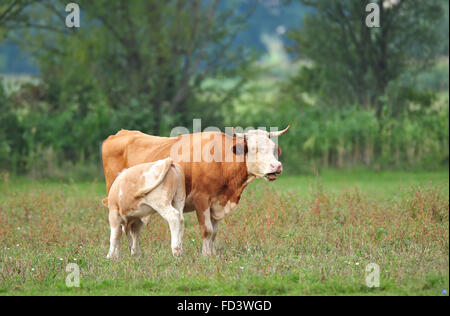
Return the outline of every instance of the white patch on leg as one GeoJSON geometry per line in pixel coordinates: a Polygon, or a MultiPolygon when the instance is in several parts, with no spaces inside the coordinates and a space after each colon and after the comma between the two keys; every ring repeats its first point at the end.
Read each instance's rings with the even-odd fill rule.
{"type": "Polygon", "coordinates": [[[212,254],[216,255],[215,246],[215,239],[218,231],[218,227],[219,221],[213,219],[212,221],[213,233],[212,231],[211,242],[211,248],[212,254]]]}
{"type": "Polygon", "coordinates": [[[183,230],[180,226],[184,224],[181,220],[180,212],[170,205],[163,207],[159,207],[155,205],[151,206],[168,222],[171,234],[171,246],[172,252],[175,256],[181,252],[181,233],[183,230]]]}
{"type": "Polygon", "coordinates": [[[213,253],[212,246],[212,241],[213,227],[211,222],[210,209],[209,207],[208,209],[204,211],[204,224],[206,228],[207,237],[203,239],[202,250],[202,255],[206,255],[208,256],[212,254],[213,253]]]}
{"type": "Polygon", "coordinates": [[[118,227],[111,227],[110,246],[109,252],[108,253],[107,258],[118,258],[119,256],[120,242],[120,238],[121,230],[120,226],[116,226],[118,227]]]}

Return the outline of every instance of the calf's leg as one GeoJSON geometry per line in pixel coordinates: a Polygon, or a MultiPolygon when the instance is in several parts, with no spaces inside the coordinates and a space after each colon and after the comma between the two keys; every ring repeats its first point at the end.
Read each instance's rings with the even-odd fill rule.
{"type": "Polygon", "coordinates": [[[137,219],[132,222],[130,226],[131,244],[130,248],[131,254],[132,256],[141,254],[140,253],[139,240],[139,236],[143,226],[143,222],[139,219],[137,219]]]}
{"type": "Polygon", "coordinates": [[[110,238],[110,248],[108,253],[107,258],[118,258],[119,256],[120,243],[120,239],[122,231],[121,226],[121,219],[118,210],[112,209],[110,209],[109,214],[109,219],[111,231],[110,238]]]}
{"type": "Polygon", "coordinates": [[[181,225],[182,225],[180,213],[179,211],[170,205],[160,206],[151,206],[168,222],[171,234],[171,247],[173,255],[177,255],[181,253],[181,234],[182,230],[181,225]]]}
{"type": "MultiPolygon", "coordinates": [[[[185,203],[185,192],[184,187],[179,184],[173,200],[173,205],[175,209],[179,212],[179,221],[180,223],[179,228],[179,232],[178,236],[179,240],[177,242],[180,246],[180,252],[182,252],[182,240],[184,233],[184,218],[183,211],[185,203]]],[[[181,179],[181,181],[185,181],[183,180],[181,179]]]]}

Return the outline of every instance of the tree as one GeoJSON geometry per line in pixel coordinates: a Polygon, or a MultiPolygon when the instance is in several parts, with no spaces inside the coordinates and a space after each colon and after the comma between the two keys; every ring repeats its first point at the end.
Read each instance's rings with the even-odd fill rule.
{"type": "Polygon", "coordinates": [[[29,0],[4,0],[0,5],[0,26],[5,26],[8,22],[13,21],[20,17],[23,12],[23,10],[32,2],[29,0]]]}
{"type": "MultiPolygon", "coordinates": [[[[192,107],[198,101],[198,93],[204,86],[205,79],[224,76],[243,78],[241,70],[250,62],[251,54],[234,44],[235,35],[245,26],[246,16],[251,13],[251,9],[240,15],[231,8],[221,5],[221,1],[183,0],[166,1],[152,0],[118,1],[98,0],[94,1],[84,0],[77,1],[81,9],[81,26],[78,30],[65,28],[59,8],[65,3],[58,0],[43,0],[30,10],[30,19],[22,24],[25,31],[21,34],[22,42],[27,40],[31,50],[38,59],[44,79],[56,87],[65,81],[85,86],[94,86],[102,92],[111,108],[118,113],[119,127],[140,129],[155,134],[161,133],[161,123],[165,116],[177,117],[177,124],[187,124],[192,115],[192,107]],[[31,24],[32,20],[45,20],[43,24],[31,24]]],[[[218,106],[221,100],[216,100],[209,106],[218,106]]],[[[239,83],[234,87],[239,90],[239,83]]]]}
{"type": "Polygon", "coordinates": [[[300,0],[303,4],[313,8],[312,13],[304,19],[302,28],[289,33],[294,43],[291,48],[298,56],[311,60],[314,64],[312,72],[301,73],[296,80],[304,85],[305,89],[321,95],[323,103],[345,105],[357,103],[376,110],[380,116],[383,105],[382,101],[388,86],[408,70],[413,72],[435,61],[435,57],[441,52],[441,26],[443,15],[443,0],[422,1],[384,0],[370,1],[378,4],[380,11],[380,28],[368,28],[365,23],[367,13],[365,9],[368,1],[345,0],[341,1],[327,0],[300,0]],[[308,77],[308,81],[304,80],[304,74],[308,77]]]}

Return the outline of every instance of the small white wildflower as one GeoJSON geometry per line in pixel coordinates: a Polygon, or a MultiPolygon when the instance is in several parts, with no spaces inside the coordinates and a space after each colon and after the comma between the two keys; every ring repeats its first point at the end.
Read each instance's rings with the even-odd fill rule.
{"type": "Polygon", "coordinates": [[[17,244],[16,247],[19,247],[20,245],[21,244],[17,244]]]}
{"type": "Polygon", "coordinates": [[[241,266],[240,269],[243,270],[245,268],[241,266]]]}
{"type": "Polygon", "coordinates": [[[357,262],[354,264],[358,266],[359,264],[359,262],[357,262]]]}
{"type": "Polygon", "coordinates": [[[30,270],[35,271],[35,269],[33,268],[30,270]]]}
{"type": "Polygon", "coordinates": [[[64,258],[59,258],[60,261],[64,260],[62,259],[64,258]]]}

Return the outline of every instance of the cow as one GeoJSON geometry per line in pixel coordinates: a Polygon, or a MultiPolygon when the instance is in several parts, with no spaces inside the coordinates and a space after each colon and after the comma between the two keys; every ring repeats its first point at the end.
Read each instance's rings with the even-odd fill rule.
{"type": "Polygon", "coordinates": [[[214,242],[218,229],[219,222],[238,205],[242,192],[249,183],[258,178],[264,178],[269,181],[275,180],[282,171],[282,165],[277,158],[281,153],[281,149],[272,139],[280,136],[289,130],[289,125],[285,130],[274,132],[269,132],[261,130],[251,130],[244,133],[235,133],[231,136],[220,132],[206,132],[182,135],[175,137],[167,137],[151,136],[138,131],[121,130],[115,135],[109,136],[102,145],[102,156],[106,182],[106,188],[108,193],[114,180],[122,170],[141,163],[154,161],[170,157],[180,165],[185,175],[186,199],[184,212],[196,211],[197,216],[203,241],[202,248],[202,255],[208,255],[215,254],[214,242]],[[212,154],[214,159],[204,159],[205,155],[212,154]],[[180,160],[179,149],[183,152],[183,156],[180,160]]]}
{"type": "Polygon", "coordinates": [[[107,258],[115,258],[119,257],[120,239],[122,230],[126,233],[132,257],[140,252],[138,241],[141,229],[144,223],[148,224],[151,215],[157,212],[168,222],[171,234],[171,248],[174,255],[180,254],[182,250],[182,239],[184,228],[183,210],[186,196],[184,173],[180,166],[170,158],[155,162],[139,164],[121,172],[112,185],[109,191],[108,198],[109,218],[111,231],[110,240],[110,247],[107,258]]]}

